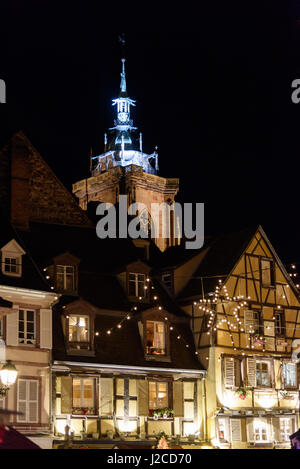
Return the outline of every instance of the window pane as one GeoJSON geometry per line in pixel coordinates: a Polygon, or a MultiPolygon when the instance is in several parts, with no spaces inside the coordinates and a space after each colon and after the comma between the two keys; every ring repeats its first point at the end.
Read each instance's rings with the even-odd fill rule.
{"type": "Polygon", "coordinates": [[[80,379],[73,379],[73,407],[81,407],[81,384],[80,379]]]}
{"type": "Polygon", "coordinates": [[[91,379],[84,379],[83,382],[83,406],[86,407],[94,407],[93,396],[93,380],[91,379]]]}
{"type": "Polygon", "coordinates": [[[27,321],[34,321],[34,312],[32,311],[27,311],[27,321]]]}

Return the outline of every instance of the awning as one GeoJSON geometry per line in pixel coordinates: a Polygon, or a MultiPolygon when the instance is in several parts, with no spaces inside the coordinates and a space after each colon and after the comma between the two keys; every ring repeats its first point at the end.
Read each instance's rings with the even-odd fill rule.
{"type": "Polygon", "coordinates": [[[16,430],[9,426],[4,425],[0,425],[0,450],[3,449],[40,449],[40,447],[27,438],[16,430]]]}

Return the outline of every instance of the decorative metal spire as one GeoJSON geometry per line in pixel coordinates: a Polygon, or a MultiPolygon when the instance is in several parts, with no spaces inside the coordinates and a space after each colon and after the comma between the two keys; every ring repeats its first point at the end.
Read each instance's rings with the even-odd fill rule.
{"type": "Polygon", "coordinates": [[[125,63],[126,59],[124,58],[121,59],[122,63],[121,81],[120,86],[121,94],[126,94],[127,90],[126,89],[126,80],[125,67],[125,63]]]}

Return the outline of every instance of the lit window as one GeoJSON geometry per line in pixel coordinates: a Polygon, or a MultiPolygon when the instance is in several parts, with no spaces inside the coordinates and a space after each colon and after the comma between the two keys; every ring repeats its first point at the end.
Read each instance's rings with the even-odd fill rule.
{"type": "Polygon", "coordinates": [[[267,424],[265,421],[259,420],[254,420],[253,426],[254,434],[254,441],[259,442],[264,442],[268,440],[267,428],[267,424]]]}
{"type": "Polygon", "coordinates": [[[227,439],[225,437],[226,433],[226,426],[225,419],[218,419],[218,433],[219,441],[223,441],[227,439]]]}
{"type": "Polygon", "coordinates": [[[95,380],[92,378],[73,378],[73,409],[89,409],[93,411],[94,414],[95,406],[95,380]]]}
{"type": "Polygon", "coordinates": [[[146,321],[146,353],[149,355],[161,355],[166,353],[165,346],[165,325],[163,322],[153,321],[146,321]]]}
{"type": "Polygon", "coordinates": [[[244,311],[244,322],[245,332],[248,333],[258,333],[259,331],[259,327],[260,313],[261,312],[252,310],[247,310],[249,311],[244,311]]]}
{"type": "Polygon", "coordinates": [[[149,409],[160,409],[167,408],[169,404],[168,403],[168,383],[166,382],[149,382],[149,409]]]}
{"type": "Polygon", "coordinates": [[[283,374],[285,387],[296,387],[297,385],[296,363],[283,363],[283,374]]]}
{"type": "Polygon", "coordinates": [[[145,290],[146,282],[145,276],[144,274],[134,273],[129,273],[129,296],[141,297],[145,297],[146,295],[146,288],[145,290]]]}
{"type": "Polygon", "coordinates": [[[64,291],[62,290],[69,291],[74,291],[75,289],[75,270],[74,266],[57,265],[56,270],[56,286],[57,290],[64,291]]]}
{"type": "Polygon", "coordinates": [[[260,361],[256,361],[256,382],[257,386],[270,387],[271,383],[270,370],[269,366],[270,366],[269,362],[260,361]]]}
{"type": "Polygon", "coordinates": [[[18,342],[21,344],[31,345],[35,345],[36,340],[35,321],[35,311],[31,310],[27,310],[19,309],[18,328],[18,342]]]}
{"type": "Polygon", "coordinates": [[[69,330],[68,332],[69,342],[78,343],[87,343],[89,340],[89,320],[88,316],[72,315],[70,316],[69,317],[69,330]]]}
{"type": "Polygon", "coordinates": [[[273,260],[265,259],[261,259],[261,281],[263,286],[274,286],[275,282],[274,275],[274,264],[273,260]]]}
{"type": "Polygon", "coordinates": [[[290,418],[280,418],[280,441],[290,441],[289,436],[293,433],[292,429],[291,420],[290,418]]]}

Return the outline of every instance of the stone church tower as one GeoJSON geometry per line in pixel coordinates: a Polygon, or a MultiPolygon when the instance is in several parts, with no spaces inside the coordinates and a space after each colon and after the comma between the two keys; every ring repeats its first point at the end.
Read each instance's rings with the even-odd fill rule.
{"type": "MultiPolygon", "coordinates": [[[[104,137],[104,153],[97,156],[91,156],[91,176],[73,184],[73,194],[78,198],[80,207],[86,211],[88,202],[102,202],[118,204],[120,194],[127,195],[128,206],[135,202],[144,204],[148,212],[146,217],[149,222],[151,237],[162,251],[171,246],[179,244],[179,237],[176,238],[174,210],[167,211],[164,216],[162,211],[155,223],[150,217],[152,203],[160,204],[165,203],[170,207],[174,201],[179,185],[179,179],[158,176],[158,155],[156,150],[151,154],[143,153],[142,142],[142,134],[137,132],[137,128],[133,126],[133,122],[130,118],[130,107],[135,105],[135,101],[128,97],[127,93],[125,69],[125,61],[123,57],[122,64],[120,90],[119,97],[112,100],[112,105],[116,107],[116,118],[113,126],[104,137]],[[168,224],[168,237],[163,237],[164,224],[168,224]]],[[[139,213],[142,221],[143,214],[139,213]]]]}

